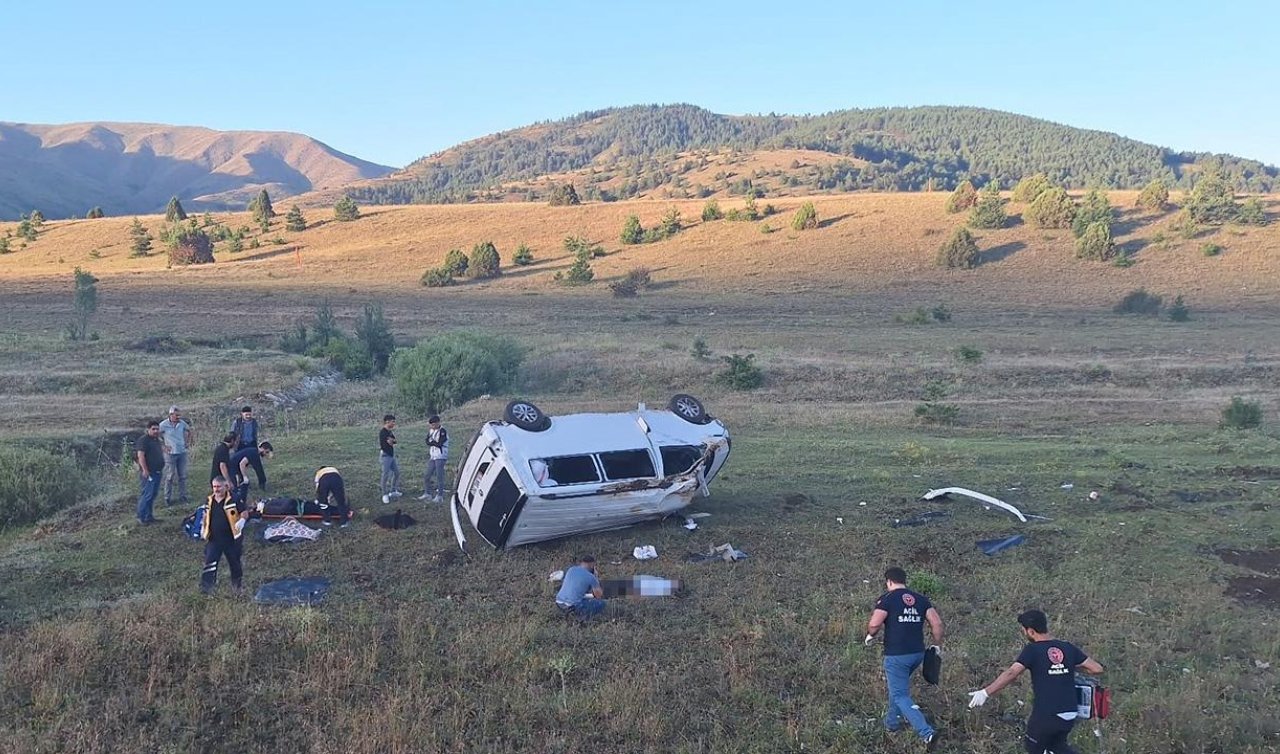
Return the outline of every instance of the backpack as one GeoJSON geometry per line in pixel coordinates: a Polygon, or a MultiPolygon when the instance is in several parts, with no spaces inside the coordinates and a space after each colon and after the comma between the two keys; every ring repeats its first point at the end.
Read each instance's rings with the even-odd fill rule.
{"type": "Polygon", "coordinates": [[[206,507],[205,505],[200,505],[193,512],[183,519],[182,524],[183,531],[191,538],[198,540],[202,539],[202,531],[206,507]]]}

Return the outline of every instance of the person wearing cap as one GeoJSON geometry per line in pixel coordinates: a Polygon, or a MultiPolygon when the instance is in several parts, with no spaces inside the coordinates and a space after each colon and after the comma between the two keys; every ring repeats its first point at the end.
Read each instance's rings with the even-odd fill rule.
{"type": "Polygon", "coordinates": [[[1071,643],[1055,638],[1049,633],[1047,615],[1036,608],[1021,613],[1017,619],[1027,643],[1014,663],[986,687],[970,692],[969,708],[981,707],[993,695],[1013,682],[1026,670],[1031,674],[1033,697],[1031,712],[1026,724],[1024,747],[1029,754],[1076,754],[1067,741],[1078,716],[1078,700],[1075,679],[1076,670],[1098,675],[1104,671],[1104,667],[1071,643]]]}
{"type": "Polygon", "coordinates": [[[439,415],[433,415],[428,418],[429,431],[425,440],[428,447],[428,459],[424,481],[424,492],[418,499],[439,503],[443,501],[445,488],[445,468],[448,458],[449,442],[448,433],[442,425],[439,415]]]}
{"type": "Polygon", "coordinates": [[[335,510],[340,523],[340,527],[345,528],[349,522],[349,508],[346,500],[344,482],[337,468],[331,466],[319,468],[316,472],[314,478],[316,490],[315,501],[323,512],[323,526],[332,526],[331,517],[335,510]]]}
{"type": "Polygon", "coordinates": [[[192,441],[193,435],[189,422],[183,419],[178,406],[171,406],[166,419],[160,422],[159,426],[166,456],[164,480],[163,484],[165,505],[170,506],[173,502],[173,490],[175,477],[178,483],[181,504],[189,502],[187,488],[188,450],[192,441]]]}
{"type": "Polygon", "coordinates": [[[915,670],[923,664],[925,653],[923,625],[928,622],[936,647],[942,643],[943,624],[939,614],[927,597],[906,587],[907,575],[901,567],[889,567],[884,574],[886,591],[877,601],[868,623],[864,645],[870,646],[880,629],[884,629],[883,665],[888,689],[888,709],[884,722],[885,730],[892,734],[901,730],[904,718],[931,752],[937,742],[937,733],[910,695],[910,679],[915,670]]]}
{"type": "Polygon", "coordinates": [[[238,592],[242,586],[242,570],[243,528],[250,515],[250,510],[246,504],[232,495],[229,481],[219,476],[211,481],[211,493],[207,499],[201,530],[202,539],[206,542],[200,585],[201,592],[208,594],[216,587],[218,563],[225,556],[229,567],[232,587],[238,592]]]}

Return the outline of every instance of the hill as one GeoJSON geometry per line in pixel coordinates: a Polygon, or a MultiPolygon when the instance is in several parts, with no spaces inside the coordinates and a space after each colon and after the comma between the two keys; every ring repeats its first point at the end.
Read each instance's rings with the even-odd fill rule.
{"type": "Polygon", "coordinates": [[[937,107],[849,109],[816,116],[728,116],[683,104],[663,106],[636,106],[595,111],[480,138],[424,158],[387,177],[352,187],[351,193],[363,202],[389,204],[546,199],[553,184],[574,183],[583,199],[686,198],[750,194],[771,197],[823,192],[949,189],[961,180],[998,181],[1006,189],[1023,176],[1042,172],[1058,183],[1075,189],[1096,185],[1114,188],[1136,188],[1156,178],[1176,187],[1188,187],[1197,172],[1215,166],[1234,178],[1240,190],[1269,191],[1279,186],[1277,168],[1239,157],[1175,151],[1105,132],[1081,129],[1016,114],[969,107],[937,107]]]}
{"type": "Polygon", "coordinates": [[[179,196],[187,210],[241,209],[259,191],[265,188],[275,197],[289,196],[383,175],[393,169],[346,155],[308,136],[286,132],[218,131],[204,128],[132,123],[79,123],[59,125],[0,123],[0,218],[11,219],[37,208],[48,218],[82,217],[92,207],[101,206],[108,215],[143,214],[162,210],[171,196],[179,196]]]}

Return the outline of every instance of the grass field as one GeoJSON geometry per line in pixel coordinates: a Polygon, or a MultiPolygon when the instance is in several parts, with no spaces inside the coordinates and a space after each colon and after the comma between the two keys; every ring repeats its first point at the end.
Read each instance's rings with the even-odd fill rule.
{"type": "MultiPolygon", "coordinates": [[[[279,456],[267,466],[275,491],[305,495],[316,465],[340,466],[360,512],[355,526],[305,546],[248,545],[247,586],[294,574],[331,577],[335,592],[318,608],[269,609],[232,595],[198,596],[199,545],[177,532],[182,511],[160,510],[163,526],[141,529],[132,520],[136,482],[90,453],[99,492],[49,520],[0,533],[0,661],[0,751],[631,752],[921,751],[909,736],[886,741],[880,729],[884,692],[878,652],[861,647],[862,629],[888,564],[926,575],[949,630],[942,686],[916,689],[916,698],[945,733],[941,752],[1021,752],[1019,723],[1031,694],[1025,680],[971,713],[964,692],[992,679],[1021,649],[1014,616],[1029,605],[1045,607],[1057,631],[1106,663],[1117,706],[1099,740],[1082,724],[1074,741],[1083,752],[1274,752],[1280,749],[1280,645],[1274,628],[1280,616],[1280,434],[1280,314],[1272,227],[1242,230],[1221,257],[1205,258],[1193,246],[1142,250],[1129,270],[1074,261],[1067,241],[1019,226],[998,232],[1025,246],[965,274],[930,267],[939,236],[922,229],[960,221],[941,212],[942,196],[819,199],[820,217],[854,216],[812,232],[761,234],[753,224],[694,226],[670,242],[619,251],[596,261],[604,277],[644,263],[670,284],[630,301],[549,284],[560,257],[495,282],[428,291],[416,286],[422,267],[490,232],[504,252],[523,240],[549,248],[570,231],[557,217],[598,239],[613,239],[626,213],[654,222],[665,202],[556,209],[533,206],[396,208],[298,233],[304,265],[288,254],[167,272],[161,259],[116,255],[110,220],[87,247],[88,223],[57,223],[27,249],[1,258],[0,437],[51,448],[92,446],[179,402],[197,422],[192,478],[203,480],[211,441],[240,402],[257,405],[279,456]],[[662,403],[673,392],[697,393],[733,432],[734,450],[693,533],[672,521],[497,553],[478,547],[459,554],[443,507],[401,503],[422,524],[397,533],[377,529],[375,438],[380,414],[400,413],[407,495],[418,491],[424,421],[403,411],[389,379],[342,384],[277,409],[263,395],[287,391],[323,365],[273,350],[277,336],[328,296],[348,330],[362,302],[379,300],[402,343],[465,326],[512,335],[529,349],[515,390],[553,413],[662,403]],[[584,550],[596,553],[606,577],[646,573],[681,578],[690,589],[681,599],[611,604],[609,620],[577,630],[556,617],[547,575],[584,550]],[[80,263],[100,276],[99,341],[72,344],[57,337],[69,313],[69,268],[80,263]],[[1189,296],[1188,323],[1112,314],[1111,305],[1137,286],[1189,296]],[[923,491],[950,484],[984,490],[1053,520],[1023,525],[971,502],[919,503],[923,491]],[[716,384],[720,355],[754,353],[767,379],[758,391],[734,392],[716,384]],[[1218,430],[1219,413],[1233,394],[1259,402],[1266,418],[1260,430],[1218,430]],[[912,415],[931,386],[944,386],[957,423],[926,426],[912,415]],[[736,564],[688,564],[683,555],[729,541],[752,556],[736,564]],[[974,547],[975,539],[1025,532],[1028,543],[989,559],[974,547]],[[125,347],[158,332],[190,342],[184,351],[156,354],[125,347]],[[921,527],[894,528],[892,522],[931,509],[952,515],[921,527]],[[912,311],[942,303],[951,321],[908,324],[912,311]],[[655,544],[661,558],[644,564],[629,557],[634,545],[655,544]],[[708,360],[689,354],[697,336],[713,351],[708,360]]],[[[510,396],[494,395],[445,412],[455,449],[510,396]]]]}

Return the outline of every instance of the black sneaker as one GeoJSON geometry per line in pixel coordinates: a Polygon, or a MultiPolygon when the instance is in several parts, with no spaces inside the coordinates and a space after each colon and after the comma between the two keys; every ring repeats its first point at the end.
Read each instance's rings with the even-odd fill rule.
{"type": "Polygon", "coordinates": [[[923,739],[926,746],[926,752],[934,752],[941,738],[936,731],[923,739]]]}

